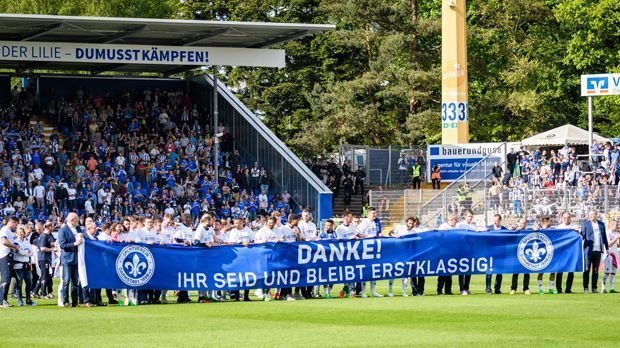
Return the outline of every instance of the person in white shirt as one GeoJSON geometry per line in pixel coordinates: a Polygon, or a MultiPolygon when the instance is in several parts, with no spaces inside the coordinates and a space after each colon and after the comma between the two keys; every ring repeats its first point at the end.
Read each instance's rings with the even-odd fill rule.
{"type": "Polygon", "coordinates": [[[140,238],[141,242],[151,245],[157,243],[159,237],[154,227],[154,219],[149,215],[144,218],[144,225],[140,233],[140,238]]]}
{"type": "Polygon", "coordinates": [[[259,210],[266,210],[268,207],[268,199],[267,195],[265,191],[262,191],[258,197],[258,200],[259,210]]]}
{"type": "MultiPolygon", "coordinates": [[[[301,219],[297,225],[300,235],[302,241],[316,241],[318,238],[317,232],[317,228],[315,223],[311,221],[311,217],[310,210],[305,207],[302,211],[301,219]]],[[[305,298],[313,298],[311,297],[319,298],[318,287],[308,286],[305,291],[302,291],[305,298]]]]}
{"type": "Polygon", "coordinates": [[[233,228],[229,233],[228,239],[230,243],[241,244],[247,247],[252,241],[252,230],[245,226],[241,218],[236,218],[233,222],[233,228]]]}
{"type": "MultiPolygon", "coordinates": [[[[129,223],[129,227],[123,226],[125,227],[118,237],[120,242],[130,243],[139,242],[139,238],[137,233],[136,222],[135,218],[131,217],[133,218],[128,219],[129,223]]],[[[126,223],[123,224],[126,225],[126,223]]]]}
{"type": "Polygon", "coordinates": [[[257,243],[276,242],[283,241],[276,230],[277,219],[274,215],[267,218],[267,222],[262,228],[258,230],[255,236],[255,242],[257,243]]]}
{"type": "MultiPolygon", "coordinates": [[[[538,224],[537,229],[552,229],[551,222],[551,217],[545,215],[540,218],[539,226],[538,224]]],[[[549,294],[557,294],[557,290],[555,284],[555,273],[551,273],[549,276],[549,294]]],[[[543,273],[539,273],[537,277],[537,285],[539,290],[538,293],[543,296],[545,293],[543,285],[543,273]]]]}
{"type": "MultiPolygon", "coordinates": [[[[282,236],[284,242],[290,243],[295,242],[301,240],[301,232],[299,229],[298,224],[300,219],[298,215],[294,214],[290,214],[288,218],[287,224],[282,226],[279,230],[282,236]]],[[[297,287],[295,290],[295,296],[292,296],[292,288],[281,288],[279,292],[279,298],[284,299],[288,301],[293,301],[304,298],[300,294],[300,289],[304,295],[307,295],[307,287],[301,288],[297,287]]]]}
{"type": "MultiPolygon", "coordinates": [[[[262,228],[258,230],[255,236],[255,243],[259,244],[269,242],[274,242],[278,241],[274,231],[276,224],[276,218],[273,216],[267,218],[267,222],[262,228]]],[[[267,302],[272,300],[269,294],[269,289],[265,288],[266,289],[262,289],[263,300],[267,302]]]]}
{"type": "MultiPolygon", "coordinates": [[[[412,234],[417,233],[417,228],[419,225],[419,220],[414,217],[409,217],[407,220],[405,225],[397,225],[394,230],[390,232],[390,236],[395,238],[404,237],[412,234]]],[[[402,278],[402,282],[401,286],[402,290],[402,297],[408,297],[407,291],[408,283],[407,285],[408,278],[402,278]]],[[[388,297],[393,297],[393,287],[394,279],[390,279],[389,282],[388,297]]]]}
{"type": "Polygon", "coordinates": [[[15,243],[15,239],[13,231],[18,227],[18,220],[14,217],[10,217],[6,225],[0,229],[0,302],[1,300],[0,308],[8,308],[10,305],[7,300],[10,281],[10,273],[9,262],[12,252],[18,253],[20,248],[19,245],[15,243]]]}
{"type": "Polygon", "coordinates": [[[347,210],[343,215],[343,221],[336,229],[336,239],[345,240],[358,239],[357,227],[353,222],[353,215],[347,210]]]}
{"type": "MultiPolygon", "coordinates": [[[[323,231],[319,234],[318,239],[321,240],[333,240],[337,238],[336,232],[334,229],[334,222],[331,218],[325,221],[325,227],[323,231]]],[[[324,287],[323,298],[329,299],[333,298],[330,293],[333,287],[333,284],[325,284],[324,287]]],[[[318,294],[318,287],[317,285],[316,290],[318,294]]]]}
{"type": "Polygon", "coordinates": [[[31,306],[36,306],[37,304],[31,300],[32,278],[32,274],[30,268],[30,259],[34,254],[34,248],[26,237],[26,233],[23,226],[17,226],[15,244],[19,246],[19,249],[13,255],[13,263],[12,268],[15,274],[17,280],[15,289],[18,300],[18,306],[23,306],[24,305],[22,293],[22,282],[25,282],[26,286],[25,293],[26,291],[26,305],[31,306]]]}
{"type": "MultiPolygon", "coordinates": [[[[335,234],[335,238],[339,240],[350,240],[358,238],[357,227],[353,222],[353,215],[348,211],[343,212],[343,220],[341,224],[336,228],[335,234]]],[[[349,298],[354,285],[353,283],[345,283],[342,289],[339,294],[341,298],[349,298]]]]}
{"type": "MultiPolygon", "coordinates": [[[[438,295],[452,295],[452,276],[438,276],[437,279],[438,279],[437,290],[438,295]]],[[[448,216],[447,221],[441,224],[438,228],[439,231],[443,231],[454,230],[458,229],[457,225],[458,221],[457,215],[451,212],[448,216]]]]}
{"type": "MultiPolygon", "coordinates": [[[[118,242],[129,243],[139,242],[138,237],[136,230],[136,220],[134,217],[128,218],[127,217],[122,220],[122,228],[118,236],[118,242]]],[[[135,306],[138,304],[137,291],[134,289],[122,289],[122,293],[125,299],[121,302],[126,306],[135,306]]]]}
{"type": "MultiPolygon", "coordinates": [[[[176,229],[174,235],[174,242],[177,244],[181,244],[185,246],[190,246],[193,241],[194,233],[191,227],[191,216],[183,214],[181,216],[181,222],[175,224],[176,229]]],[[[189,297],[189,292],[185,290],[177,291],[178,298],[177,303],[191,303],[192,301],[189,297]]]]}
{"type": "Polygon", "coordinates": [[[174,223],[175,232],[173,236],[173,242],[177,244],[182,244],[186,246],[190,246],[193,241],[194,233],[189,225],[190,225],[187,221],[186,215],[182,213],[181,221],[174,223]],[[185,224],[181,222],[182,221],[186,222],[185,224]]]}
{"type": "MultiPolygon", "coordinates": [[[[239,244],[247,247],[252,241],[252,230],[244,226],[242,219],[236,218],[233,222],[233,227],[228,234],[228,242],[232,244],[239,244]]],[[[250,301],[250,289],[243,290],[243,301],[247,302],[250,301]]],[[[238,291],[233,291],[231,297],[235,299],[235,301],[241,301],[241,293],[238,291]]]]}
{"type": "Polygon", "coordinates": [[[44,186],[39,181],[36,187],[35,185],[34,191],[35,197],[37,204],[37,208],[42,210],[45,206],[45,195],[46,191],[44,186]]]}
{"type": "MultiPolygon", "coordinates": [[[[569,271],[566,281],[566,285],[564,289],[562,288],[563,282],[563,274],[564,273],[560,272],[555,274],[555,280],[556,288],[558,293],[572,293],[572,286],[574,278],[574,273],[569,271]]],[[[571,223],[571,214],[565,211],[562,215],[562,223],[554,227],[557,229],[568,229],[573,231],[579,234],[579,227],[571,223]]]]}
{"type": "MultiPolygon", "coordinates": [[[[530,279],[530,274],[526,272],[523,276],[523,291],[525,295],[529,295],[532,293],[529,289],[530,279]]],[[[519,274],[513,274],[512,277],[510,294],[512,295],[516,294],[518,286],[518,280],[519,274]]],[[[528,223],[526,218],[520,218],[517,223],[515,230],[522,231],[527,229],[527,225],[528,223]]]]}
{"type": "MultiPolygon", "coordinates": [[[[208,214],[204,214],[201,218],[198,226],[195,232],[194,232],[192,245],[196,246],[211,247],[218,244],[215,243],[215,232],[211,225],[211,216],[208,214]]],[[[210,291],[199,291],[198,294],[199,295],[198,300],[199,303],[208,303],[212,300],[219,300],[216,294],[216,291],[208,290],[210,291]]]]}
{"type": "MultiPolygon", "coordinates": [[[[376,217],[376,209],[373,207],[368,207],[368,217],[362,220],[360,224],[357,227],[357,231],[358,235],[362,238],[375,238],[379,236],[379,230],[377,225],[375,221],[376,217]]],[[[356,296],[360,294],[362,298],[366,298],[366,282],[361,282],[361,284],[356,282],[356,296]]],[[[371,295],[374,297],[384,297],[380,294],[376,291],[376,281],[370,281],[371,290],[371,295]]]]}
{"type": "Polygon", "coordinates": [[[36,165],[34,170],[33,172],[35,179],[39,181],[43,179],[44,175],[44,173],[42,169],[37,165],[36,165]]]}
{"type": "Polygon", "coordinates": [[[193,236],[193,245],[197,246],[201,246],[210,247],[216,245],[215,240],[215,232],[211,224],[212,219],[210,215],[204,214],[201,218],[200,222],[193,236]]]}
{"type": "Polygon", "coordinates": [[[172,206],[170,202],[168,202],[164,211],[165,216],[166,215],[170,215],[174,216],[176,211],[175,210],[172,206]]]}
{"type": "Polygon", "coordinates": [[[298,228],[301,233],[302,240],[307,241],[313,241],[317,240],[317,227],[315,223],[311,221],[311,215],[309,209],[305,208],[302,211],[301,219],[298,224],[298,228]]]}
{"type": "Polygon", "coordinates": [[[368,207],[368,217],[362,220],[357,227],[357,231],[360,238],[374,238],[379,236],[379,230],[377,225],[375,221],[376,217],[376,209],[373,207],[368,207]]]}
{"type": "Polygon", "coordinates": [[[174,240],[174,236],[176,232],[175,224],[174,223],[173,216],[169,214],[165,214],[163,219],[161,225],[159,236],[159,240],[160,244],[173,244],[174,240]]]}
{"type": "Polygon", "coordinates": [[[92,201],[91,199],[87,199],[84,205],[87,216],[91,216],[95,214],[95,212],[92,201]]]}
{"type": "Polygon", "coordinates": [[[75,209],[76,207],[75,205],[77,196],[77,192],[76,188],[72,185],[67,189],[68,200],[69,208],[71,209],[75,209]]]}
{"type": "MultiPolygon", "coordinates": [[[[481,229],[476,226],[473,222],[473,212],[469,209],[464,210],[464,221],[457,223],[456,228],[459,229],[471,231],[480,231],[481,229]]],[[[471,279],[471,275],[459,275],[458,278],[460,291],[459,289],[461,295],[470,295],[471,293],[469,287],[471,279]]]]}

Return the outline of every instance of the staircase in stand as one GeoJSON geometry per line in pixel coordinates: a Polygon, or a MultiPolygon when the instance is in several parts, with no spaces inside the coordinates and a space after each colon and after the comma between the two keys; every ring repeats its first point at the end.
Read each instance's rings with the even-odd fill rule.
{"type": "Polygon", "coordinates": [[[362,195],[352,195],[351,200],[351,204],[345,206],[344,199],[344,195],[341,191],[333,201],[333,215],[336,217],[341,217],[346,208],[355,216],[361,215],[361,212],[363,204],[363,199],[362,195]]]}

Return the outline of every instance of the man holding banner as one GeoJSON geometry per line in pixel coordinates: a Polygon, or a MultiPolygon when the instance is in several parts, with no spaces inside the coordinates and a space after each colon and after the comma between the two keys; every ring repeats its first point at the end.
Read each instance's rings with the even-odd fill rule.
{"type": "MultiPolygon", "coordinates": [[[[525,295],[530,295],[531,293],[529,289],[530,279],[530,273],[523,273],[523,291],[525,295]]],[[[513,274],[512,276],[511,289],[510,294],[512,295],[516,294],[518,286],[518,280],[519,274],[513,274]]],[[[522,231],[527,229],[527,218],[520,218],[517,225],[516,230],[522,231]]]]}
{"type": "MultiPolygon", "coordinates": [[[[538,230],[544,230],[552,228],[551,224],[551,220],[549,216],[542,216],[539,223],[538,230]]],[[[557,294],[557,290],[555,284],[555,273],[551,273],[549,276],[549,294],[557,294]]],[[[539,291],[537,292],[541,295],[545,294],[543,286],[543,279],[544,273],[539,273],[537,277],[537,284],[539,291]]]]}
{"type": "MultiPolygon", "coordinates": [[[[363,238],[373,238],[378,237],[381,232],[376,221],[376,210],[373,206],[368,209],[368,217],[363,220],[357,228],[358,235],[363,238]]],[[[360,287],[356,283],[356,295],[361,292],[361,297],[366,297],[365,289],[366,285],[365,281],[361,283],[360,287]]],[[[371,293],[372,297],[384,297],[380,294],[376,291],[376,281],[370,281],[371,293]]]]}
{"type": "MultiPolygon", "coordinates": [[[[466,209],[464,213],[464,221],[458,223],[456,228],[470,231],[479,231],[480,229],[474,225],[473,220],[473,213],[470,209],[466,209]]],[[[470,295],[471,293],[469,287],[471,279],[471,275],[458,275],[459,285],[459,290],[461,295],[470,295]]]]}
{"type": "MultiPolygon", "coordinates": [[[[564,273],[560,272],[556,274],[556,285],[558,293],[564,292],[568,294],[572,293],[572,286],[574,278],[574,272],[569,272],[567,276],[565,288],[563,290],[563,274],[564,273]]],[[[576,232],[580,232],[577,226],[571,223],[571,214],[565,211],[562,215],[562,223],[556,226],[556,229],[567,229],[572,230],[576,232]]]]}
{"type": "MultiPolygon", "coordinates": [[[[234,218],[234,225],[233,229],[229,232],[229,243],[234,244],[242,245],[246,247],[251,243],[251,230],[244,226],[243,221],[239,218],[234,218]]],[[[240,290],[232,291],[231,298],[232,299],[234,298],[235,301],[240,301],[240,290]]],[[[249,289],[245,289],[244,292],[243,301],[247,302],[250,301],[249,294],[249,289]]],[[[210,216],[205,215],[208,216],[210,222],[210,216]]]]}
{"type": "MultiPolygon", "coordinates": [[[[299,220],[299,216],[295,214],[288,215],[287,225],[280,227],[280,231],[283,236],[284,242],[291,243],[301,240],[301,232],[298,227],[299,220]]],[[[292,288],[289,287],[285,288],[279,288],[279,299],[286,299],[286,301],[295,301],[295,299],[292,295],[292,288]]],[[[307,292],[307,287],[303,287],[305,288],[301,289],[304,298],[309,298],[310,296],[307,292]]]]}
{"type": "MultiPolygon", "coordinates": [[[[338,240],[352,240],[358,238],[357,229],[353,221],[353,216],[351,212],[347,210],[343,214],[343,221],[336,229],[335,233],[338,240]]],[[[346,298],[350,297],[350,293],[351,289],[354,285],[353,283],[345,283],[342,291],[340,291],[340,298],[346,298]]]]}
{"type": "MultiPolygon", "coordinates": [[[[452,276],[438,276],[437,281],[438,281],[437,286],[437,295],[452,295],[452,276]]],[[[458,221],[457,215],[451,212],[448,216],[447,221],[442,224],[438,227],[438,230],[443,231],[454,230],[458,229],[457,225],[458,221]]]]}
{"type": "MultiPolygon", "coordinates": [[[[488,295],[494,293],[497,294],[501,294],[501,286],[503,277],[502,274],[496,274],[495,278],[496,277],[494,285],[493,292],[491,288],[492,278],[492,274],[486,274],[486,294],[488,295]]],[[[509,229],[502,225],[502,219],[501,215],[496,213],[494,216],[494,223],[488,227],[488,231],[504,231],[509,229]]]]}
{"type": "MultiPolygon", "coordinates": [[[[266,223],[261,229],[260,228],[257,232],[255,236],[255,243],[260,244],[262,243],[282,241],[274,230],[276,223],[277,219],[273,216],[269,216],[266,223]]],[[[266,302],[271,301],[271,297],[269,295],[269,288],[264,288],[266,289],[262,289],[263,299],[266,302]]]]}

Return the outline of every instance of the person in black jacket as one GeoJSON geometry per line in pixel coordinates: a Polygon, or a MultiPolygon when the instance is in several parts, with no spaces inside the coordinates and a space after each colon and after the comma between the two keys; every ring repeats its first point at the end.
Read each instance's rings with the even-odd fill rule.
{"type": "Polygon", "coordinates": [[[43,226],[43,231],[38,238],[36,244],[38,248],[38,263],[41,273],[33,291],[37,298],[40,290],[40,296],[43,297],[52,298],[53,296],[52,292],[50,291],[52,282],[52,254],[54,250],[55,240],[54,236],[52,234],[52,224],[48,220],[43,226]]]}
{"type": "Polygon", "coordinates": [[[355,178],[355,194],[361,194],[363,197],[365,193],[364,183],[366,175],[366,174],[363,169],[362,166],[358,166],[358,168],[355,172],[354,174],[355,178]],[[361,191],[357,189],[360,187],[361,191]]]}
{"type": "Polygon", "coordinates": [[[68,192],[65,184],[62,179],[56,187],[55,196],[61,210],[65,208],[67,203],[68,196],[68,192]]]}
{"type": "Polygon", "coordinates": [[[344,201],[345,205],[349,205],[351,202],[351,197],[353,193],[353,181],[350,175],[343,180],[342,184],[344,191],[344,201]]]}

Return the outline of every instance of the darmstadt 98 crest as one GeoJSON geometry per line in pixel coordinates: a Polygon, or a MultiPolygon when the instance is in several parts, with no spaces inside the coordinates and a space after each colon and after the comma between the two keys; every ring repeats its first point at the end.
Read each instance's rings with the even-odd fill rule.
{"type": "Polygon", "coordinates": [[[519,242],[517,255],[520,262],[526,269],[533,271],[539,271],[547,267],[553,259],[554,249],[551,241],[544,233],[530,233],[519,242]]]}
{"type": "Polygon", "coordinates": [[[116,270],[119,277],[124,283],[130,286],[136,287],[144,285],[150,280],[154,273],[155,265],[153,255],[147,248],[137,245],[129,245],[122,249],[116,260],[116,270]]]}

